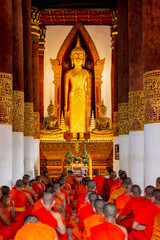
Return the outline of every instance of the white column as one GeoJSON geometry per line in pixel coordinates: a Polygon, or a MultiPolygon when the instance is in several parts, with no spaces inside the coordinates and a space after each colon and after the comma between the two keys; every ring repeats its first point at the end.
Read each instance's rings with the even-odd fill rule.
{"type": "Polygon", "coordinates": [[[119,144],[120,160],[120,169],[125,170],[127,173],[129,177],[130,172],[129,174],[129,135],[119,135],[119,144]]]}
{"type": "Polygon", "coordinates": [[[24,138],[24,174],[29,174],[31,178],[31,180],[34,176],[34,152],[33,137],[27,136],[26,136],[24,138]]]}
{"type": "Polygon", "coordinates": [[[33,139],[34,154],[34,166],[37,171],[37,174],[40,175],[40,140],[38,139],[33,139]]]}
{"type": "Polygon", "coordinates": [[[130,177],[132,178],[133,184],[136,184],[140,186],[143,191],[144,187],[144,131],[130,131],[129,133],[129,137],[130,147],[129,145],[130,152],[129,161],[130,159],[129,169],[130,177]]]}
{"type": "Polygon", "coordinates": [[[0,178],[0,186],[5,185],[11,187],[12,175],[12,127],[13,126],[9,125],[0,124],[0,171],[1,169],[0,178]]]}
{"type": "Polygon", "coordinates": [[[145,124],[144,127],[144,160],[145,158],[144,167],[144,173],[145,179],[144,184],[145,186],[150,185],[151,185],[155,186],[155,182],[157,177],[160,177],[160,123],[152,123],[150,124],[145,124]]]}
{"type": "Polygon", "coordinates": [[[13,140],[12,147],[12,186],[14,186],[17,180],[22,178],[24,174],[24,136],[23,132],[13,132],[12,135],[12,142],[13,140]]]}
{"type": "Polygon", "coordinates": [[[119,136],[115,136],[117,137],[113,137],[113,170],[117,172],[119,171],[120,167],[120,160],[115,159],[117,158],[115,155],[116,151],[115,150],[116,145],[119,145],[119,136]]]}

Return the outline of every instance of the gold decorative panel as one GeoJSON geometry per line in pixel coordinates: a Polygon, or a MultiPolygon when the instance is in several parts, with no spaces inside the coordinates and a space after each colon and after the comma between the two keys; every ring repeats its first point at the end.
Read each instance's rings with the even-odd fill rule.
{"type": "Polygon", "coordinates": [[[33,107],[33,103],[27,102],[25,102],[24,105],[24,136],[34,136],[34,122],[33,107]]]}
{"type": "Polygon", "coordinates": [[[13,119],[12,123],[13,127],[13,131],[20,132],[24,132],[24,92],[20,91],[15,91],[14,89],[13,94],[13,119]]]}
{"type": "Polygon", "coordinates": [[[160,70],[155,70],[147,72],[146,72],[143,77],[144,79],[144,100],[145,118],[145,124],[152,123],[160,122],[160,70]]]}
{"type": "Polygon", "coordinates": [[[128,102],[124,102],[126,103],[120,103],[118,104],[119,116],[119,135],[128,135],[129,133],[129,125],[128,110],[128,102]]]}
{"type": "Polygon", "coordinates": [[[132,131],[143,131],[144,129],[144,94],[143,90],[136,90],[138,91],[133,91],[129,92],[129,130],[132,131]]]}

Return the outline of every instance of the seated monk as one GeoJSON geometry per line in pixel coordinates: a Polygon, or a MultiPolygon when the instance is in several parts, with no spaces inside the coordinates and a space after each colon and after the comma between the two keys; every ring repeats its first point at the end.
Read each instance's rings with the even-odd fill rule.
{"type": "Polygon", "coordinates": [[[158,216],[155,216],[154,220],[153,231],[151,240],[159,240],[160,238],[160,215],[156,215],[158,216]]]}
{"type": "Polygon", "coordinates": [[[102,189],[104,181],[105,178],[103,176],[99,175],[99,170],[98,169],[94,169],[94,173],[95,177],[94,176],[92,180],[95,181],[96,185],[96,189],[98,194],[101,195],[102,195],[102,189]]]}
{"type": "MultiPolygon", "coordinates": [[[[64,208],[60,200],[56,198],[54,198],[53,210],[56,212],[58,212],[64,217],[66,217],[66,213],[64,208]]],[[[33,212],[38,210],[39,209],[43,207],[43,200],[42,198],[40,199],[36,202],[35,202],[33,210],[33,212]]],[[[49,193],[54,194],[53,186],[52,185],[48,185],[45,189],[45,193],[49,193]]]]}
{"type": "Polygon", "coordinates": [[[24,175],[22,179],[23,185],[23,191],[28,193],[28,195],[29,193],[31,197],[34,201],[38,201],[38,199],[35,192],[30,185],[30,181],[29,177],[25,176],[24,175]]]}
{"type": "Polygon", "coordinates": [[[27,212],[27,204],[31,205],[29,206],[34,206],[34,203],[29,193],[23,191],[23,184],[22,179],[21,181],[20,179],[16,181],[16,189],[12,189],[10,192],[10,199],[14,201],[15,205],[15,211],[16,217],[19,215],[23,215],[24,218],[28,213],[29,215],[29,212],[27,212]]]}
{"type": "Polygon", "coordinates": [[[3,238],[1,239],[6,240],[11,239],[9,238],[13,235],[12,234],[11,228],[7,228],[10,226],[11,226],[10,216],[9,215],[11,214],[6,213],[6,212],[1,206],[0,209],[0,239],[3,238]]]}
{"type": "MultiPolygon", "coordinates": [[[[87,191],[90,191],[95,192],[96,190],[96,183],[92,180],[90,180],[86,182],[87,191]]],[[[84,203],[85,199],[86,193],[84,193],[80,195],[79,196],[77,200],[77,204],[76,208],[78,209],[76,209],[78,213],[78,210],[81,204],[84,203]]]]}
{"type": "Polygon", "coordinates": [[[83,240],[88,240],[90,236],[91,235],[90,230],[92,227],[96,226],[105,222],[103,215],[103,211],[104,207],[106,204],[107,203],[103,200],[101,199],[97,199],[99,200],[96,200],[94,204],[95,214],[92,215],[84,220],[84,225],[83,240]]]}
{"type": "Polygon", "coordinates": [[[131,232],[134,219],[134,218],[139,211],[144,205],[146,201],[145,198],[141,197],[141,190],[139,186],[137,185],[133,185],[131,188],[132,195],[132,199],[126,204],[120,216],[118,217],[117,222],[118,223],[126,228],[128,232],[131,232]]]}
{"type": "MultiPolygon", "coordinates": [[[[88,177],[84,177],[82,178],[82,182],[77,188],[77,197],[82,194],[86,194],[87,193],[87,189],[86,184],[88,177]]],[[[90,178],[89,179],[90,181],[90,178]]]]}
{"type": "Polygon", "coordinates": [[[41,185],[42,192],[42,196],[45,190],[45,186],[42,182],[42,177],[40,176],[36,176],[36,179],[35,179],[38,186],[40,187],[41,185]]]}
{"type": "Polygon", "coordinates": [[[68,176],[67,174],[65,181],[66,179],[66,183],[70,184],[73,197],[76,193],[76,191],[79,184],[78,182],[73,175],[73,171],[68,170],[68,176]]]}
{"type": "Polygon", "coordinates": [[[119,181],[117,181],[113,182],[112,186],[111,187],[109,195],[111,196],[112,192],[115,190],[120,188],[122,183],[123,183],[124,179],[128,178],[127,177],[127,174],[125,172],[121,172],[119,176],[119,181]]]}
{"type": "Polygon", "coordinates": [[[116,199],[116,203],[115,203],[117,207],[118,211],[118,216],[121,215],[122,212],[124,208],[128,201],[129,202],[132,198],[131,194],[132,195],[131,189],[132,185],[133,184],[126,184],[125,187],[125,193],[121,195],[116,199]]]}
{"type": "MultiPolygon", "coordinates": [[[[8,186],[4,185],[1,187],[2,195],[7,195],[9,198],[10,194],[10,188],[8,186]]],[[[11,205],[14,209],[15,205],[14,201],[10,199],[10,207],[11,205]]]]}
{"type": "Polygon", "coordinates": [[[94,209],[93,211],[94,203],[98,198],[98,194],[94,192],[91,192],[89,195],[89,203],[87,205],[80,209],[81,210],[77,213],[75,222],[77,223],[78,227],[72,229],[72,236],[74,239],[81,240],[83,231],[84,231],[84,220],[90,216],[94,214],[94,209]]]}
{"type": "Polygon", "coordinates": [[[102,224],[95,226],[90,229],[91,233],[90,240],[127,240],[128,238],[127,230],[123,227],[117,224],[116,223],[117,209],[115,205],[113,204],[107,204],[104,208],[103,212],[104,214],[105,222],[102,224]]]}
{"type": "Polygon", "coordinates": [[[159,176],[156,180],[156,185],[155,189],[160,189],[160,178],[159,176]]]}
{"type": "Polygon", "coordinates": [[[36,215],[38,217],[39,221],[50,226],[51,227],[55,229],[62,235],[64,235],[66,233],[66,229],[64,224],[63,224],[61,216],[58,212],[54,212],[52,209],[54,200],[54,197],[52,193],[45,193],[43,196],[43,207],[38,210],[34,212],[33,211],[33,215],[36,215]]]}
{"type": "Polygon", "coordinates": [[[110,169],[108,170],[109,174],[109,178],[105,178],[102,189],[102,198],[106,201],[108,201],[109,197],[110,190],[113,183],[117,176],[115,171],[114,174],[112,169],[110,169]]]}
{"type": "Polygon", "coordinates": [[[124,179],[122,185],[121,183],[121,187],[117,189],[112,192],[108,201],[108,203],[114,203],[115,204],[117,198],[124,193],[125,193],[125,187],[127,183],[132,184],[132,182],[131,178],[128,177],[124,179]]]}
{"type": "Polygon", "coordinates": [[[30,215],[26,217],[24,221],[24,225],[17,233],[14,239],[15,240],[22,240],[20,239],[27,240],[36,240],[34,239],[43,240],[58,240],[57,234],[56,234],[55,230],[51,227],[45,224],[39,222],[39,220],[36,216],[32,215],[30,215]]]}
{"type": "Polygon", "coordinates": [[[18,221],[16,222],[15,216],[15,212],[13,207],[11,206],[10,205],[10,200],[9,196],[5,195],[2,195],[1,200],[1,208],[3,208],[6,214],[10,220],[11,224],[12,225],[4,227],[2,228],[4,229],[0,229],[0,234],[1,233],[3,232],[3,235],[5,231],[10,232],[10,238],[14,238],[14,236],[19,228],[23,225],[23,222],[18,221]],[[1,231],[2,230],[2,232],[1,231]]]}
{"type": "Polygon", "coordinates": [[[48,169],[46,168],[42,170],[41,169],[41,174],[42,182],[45,186],[46,187],[48,185],[52,185],[52,180],[48,175],[48,169]]]}
{"type": "Polygon", "coordinates": [[[153,191],[152,196],[152,203],[151,201],[147,201],[145,205],[141,208],[135,216],[134,222],[133,223],[132,230],[129,235],[129,239],[131,240],[136,239],[141,239],[150,240],[152,235],[154,222],[154,218],[155,216],[160,214],[160,189],[157,189],[153,191]]]}

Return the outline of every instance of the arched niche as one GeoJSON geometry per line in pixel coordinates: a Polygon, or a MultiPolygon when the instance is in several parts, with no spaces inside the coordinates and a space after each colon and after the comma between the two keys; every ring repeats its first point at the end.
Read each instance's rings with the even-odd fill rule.
{"type": "Polygon", "coordinates": [[[71,30],[66,38],[58,52],[57,57],[56,59],[50,59],[52,67],[52,69],[54,73],[54,79],[53,83],[55,84],[55,94],[54,103],[56,111],[57,117],[60,119],[64,106],[64,75],[66,71],[67,70],[71,68],[70,55],[71,51],[76,45],[77,35],[79,35],[81,43],[81,45],[84,49],[86,53],[87,57],[85,67],[87,69],[91,72],[92,76],[92,98],[91,109],[94,110],[95,116],[96,117],[98,117],[98,110],[99,106],[101,103],[101,95],[102,73],[104,66],[105,59],[100,60],[98,52],[95,45],[86,29],[85,28],[82,23],[77,22],[71,30]]]}

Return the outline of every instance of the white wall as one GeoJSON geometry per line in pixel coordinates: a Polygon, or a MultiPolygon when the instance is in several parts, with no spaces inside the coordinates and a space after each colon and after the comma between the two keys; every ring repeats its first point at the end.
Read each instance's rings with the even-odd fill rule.
{"type": "MultiPolygon", "coordinates": [[[[53,82],[54,78],[54,74],[52,70],[50,62],[50,58],[55,59],[56,59],[57,55],[58,52],[63,42],[71,30],[73,26],[48,26],[46,32],[46,38],[44,60],[44,115],[46,118],[47,114],[47,107],[50,103],[50,99],[54,104],[54,86],[53,82]]],[[[107,112],[107,117],[111,118],[111,82],[110,78],[111,74],[111,47],[110,27],[108,26],[85,26],[95,45],[99,54],[100,59],[106,58],[103,74],[102,81],[103,81],[102,88],[102,98],[104,99],[104,103],[107,107],[108,111],[107,112]]]]}

